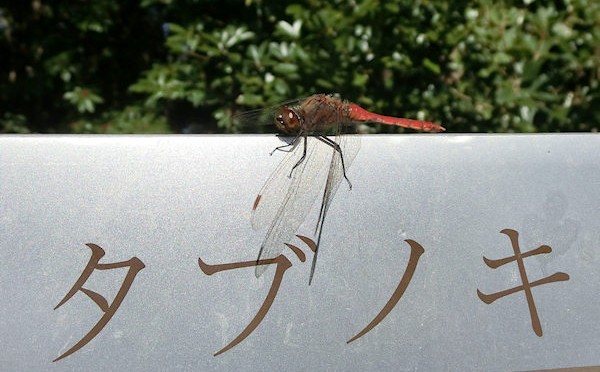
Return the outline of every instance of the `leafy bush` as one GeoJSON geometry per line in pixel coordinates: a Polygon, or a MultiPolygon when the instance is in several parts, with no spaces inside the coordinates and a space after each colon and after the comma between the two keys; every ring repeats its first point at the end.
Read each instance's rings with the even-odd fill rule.
{"type": "Polygon", "coordinates": [[[483,0],[480,7],[469,7],[465,13],[465,22],[449,32],[446,44],[455,46],[449,55],[447,80],[448,88],[444,93],[448,93],[456,99],[456,104],[451,106],[452,115],[447,120],[466,129],[481,130],[530,132],[539,131],[584,131],[598,128],[600,117],[599,103],[600,91],[598,86],[600,67],[600,3],[593,1],[566,1],[558,6],[538,4],[529,0],[530,5],[519,7],[483,0]]]}
{"type": "MultiPolygon", "coordinates": [[[[376,112],[443,123],[449,131],[478,132],[597,131],[600,114],[600,4],[594,0],[584,0],[501,2],[483,0],[464,2],[390,0],[274,2],[220,0],[143,0],[139,5],[101,0],[88,4],[49,5],[36,2],[27,12],[26,3],[0,7],[0,57],[3,79],[0,89],[0,131],[145,132],[183,131],[230,132],[241,131],[231,119],[232,114],[319,92],[335,92],[376,112]]],[[[376,129],[395,132],[396,127],[376,129]]]]}

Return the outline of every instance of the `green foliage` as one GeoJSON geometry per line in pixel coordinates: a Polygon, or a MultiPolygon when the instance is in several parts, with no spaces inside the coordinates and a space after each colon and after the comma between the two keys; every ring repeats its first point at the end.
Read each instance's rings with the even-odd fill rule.
{"type": "MultiPolygon", "coordinates": [[[[78,123],[88,122],[98,133],[107,122],[107,116],[123,117],[122,111],[129,105],[135,105],[137,98],[130,95],[127,91],[128,86],[135,82],[142,71],[151,65],[150,59],[160,58],[162,33],[155,26],[158,21],[145,9],[134,3],[101,0],[91,2],[64,2],[18,1],[0,5],[0,117],[25,118],[18,126],[32,132],[72,132],[83,126],[78,123]]],[[[0,119],[0,132],[15,132],[15,120],[0,119]]],[[[162,131],[168,131],[168,126],[163,126],[162,131]]],[[[137,125],[133,122],[128,127],[137,125]]]]}
{"type": "Polygon", "coordinates": [[[466,8],[466,21],[448,34],[447,44],[454,45],[448,64],[451,70],[447,82],[450,94],[461,102],[453,108],[453,122],[466,129],[477,130],[487,129],[482,124],[491,123],[493,131],[572,131],[597,129],[600,115],[598,108],[600,60],[600,3],[593,1],[582,1],[572,0],[556,6],[540,6],[528,0],[529,6],[509,6],[483,0],[479,6],[466,8]]]}
{"type": "Polygon", "coordinates": [[[148,134],[155,133],[165,133],[166,129],[168,125],[164,116],[159,116],[139,106],[130,106],[118,111],[111,111],[104,113],[98,118],[92,120],[82,119],[72,122],[70,126],[73,133],[90,133],[113,134],[127,134],[144,133],[148,134]]]}
{"type": "Polygon", "coordinates": [[[76,87],[71,91],[66,92],[63,96],[63,98],[73,105],[77,107],[77,111],[80,113],[92,113],[95,111],[96,105],[102,103],[103,99],[99,96],[88,89],[76,87]]]}
{"type": "Polygon", "coordinates": [[[12,114],[7,112],[3,114],[3,115],[0,119],[0,133],[13,133],[24,134],[29,133],[29,129],[27,128],[25,116],[21,115],[12,114]]]}
{"type": "MultiPolygon", "coordinates": [[[[143,0],[138,4],[100,0],[90,3],[71,3],[60,5],[32,2],[0,7],[0,57],[0,80],[0,132],[20,131],[113,133],[187,131],[193,123],[204,123],[206,132],[234,132],[242,130],[230,117],[237,113],[320,92],[336,92],[368,109],[386,114],[441,122],[449,131],[500,132],[573,131],[597,130],[600,117],[600,3],[593,0],[578,0],[495,2],[488,0],[465,1],[381,0],[333,1],[318,0],[265,2],[260,0],[143,0]]],[[[396,128],[377,128],[390,132],[396,128]]]]}

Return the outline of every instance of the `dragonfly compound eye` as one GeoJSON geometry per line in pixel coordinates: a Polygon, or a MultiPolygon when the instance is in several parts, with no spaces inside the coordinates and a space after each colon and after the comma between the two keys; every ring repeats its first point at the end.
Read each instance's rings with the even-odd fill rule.
{"type": "Polygon", "coordinates": [[[275,124],[278,128],[280,130],[286,133],[296,133],[300,130],[301,122],[299,117],[296,112],[288,108],[284,107],[278,113],[275,118],[275,124]]]}

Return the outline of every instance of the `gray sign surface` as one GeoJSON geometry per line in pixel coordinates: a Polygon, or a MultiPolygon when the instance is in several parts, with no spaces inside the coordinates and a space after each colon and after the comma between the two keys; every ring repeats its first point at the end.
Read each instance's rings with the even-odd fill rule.
{"type": "MultiPolygon", "coordinates": [[[[363,136],[361,149],[346,173],[353,187],[342,181],[325,219],[315,279],[308,285],[312,254],[306,242],[292,236],[290,242],[307,257],[305,263],[288,247],[283,252],[291,265],[280,277],[280,286],[273,293],[279,267],[275,263],[257,279],[253,266],[266,231],[253,231],[250,221],[256,195],[285,154],[268,152],[282,143],[274,136],[0,136],[0,287],[2,311],[0,318],[0,364],[3,370],[163,371],[168,370],[357,370],[526,370],[600,365],[600,136],[592,134],[532,135],[423,135],[363,136]],[[212,355],[229,345],[251,324],[273,292],[272,303],[252,331],[219,356],[212,355]],[[367,333],[347,344],[385,309],[389,312],[367,333]],[[413,259],[418,245],[423,251],[418,260],[413,259]],[[217,271],[210,276],[201,266],[217,271]],[[87,335],[86,343],[72,350],[87,335]]],[[[315,240],[314,231],[319,212],[318,202],[296,233],[315,240]]]]}

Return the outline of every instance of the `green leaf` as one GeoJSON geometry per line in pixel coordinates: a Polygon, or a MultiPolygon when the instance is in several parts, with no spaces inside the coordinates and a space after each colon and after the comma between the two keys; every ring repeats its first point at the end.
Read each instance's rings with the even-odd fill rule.
{"type": "Polygon", "coordinates": [[[298,67],[296,64],[290,63],[278,63],[273,67],[273,71],[278,74],[283,76],[288,75],[294,73],[298,71],[298,67]]]}
{"type": "Polygon", "coordinates": [[[423,61],[423,66],[425,67],[436,74],[440,74],[441,70],[439,65],[435,63],[428,58],[425,58],[423,61]]]}

